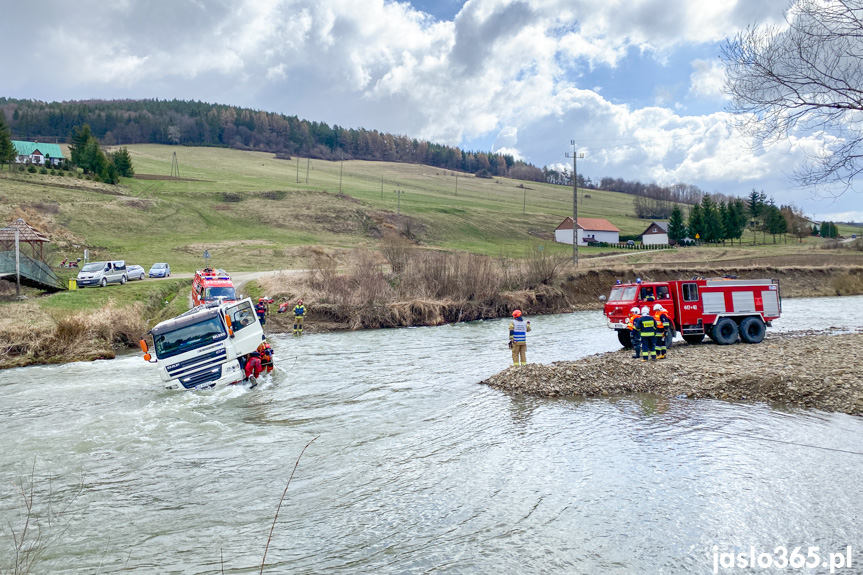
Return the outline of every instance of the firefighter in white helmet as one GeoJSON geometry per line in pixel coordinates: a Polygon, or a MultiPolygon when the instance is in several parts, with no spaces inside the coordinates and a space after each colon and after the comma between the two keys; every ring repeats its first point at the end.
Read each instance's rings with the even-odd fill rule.
{"type": "Polygon", "coordinates": [[[642,361],[656,360],[655,339],[655,320],[650,314],[650,310],[646,305],[640,309],[641,316],[634,322],[635,328],[639,330],[641,338],[641,349],[642,361]]]}
{"type": "Polygon", "coordinates": [[[671,321],[667,314],[667,310],[660,304],[658,303],[653,306],[653,317],[655,321],[656,333],[656,351],[658,359],[665,359],[667,354],[667,346],[666,348],[667,335],[671,321]]]}
{"type": "Polygon", "coordinates": [[[641,341],[639,331],[635,327],[634,322],[640,315],[640,309],[637,307],[632,307],[629,314],[626,328],[629,332],[633,350],[633,358],[637,359],[640,357],[641,341]]]}

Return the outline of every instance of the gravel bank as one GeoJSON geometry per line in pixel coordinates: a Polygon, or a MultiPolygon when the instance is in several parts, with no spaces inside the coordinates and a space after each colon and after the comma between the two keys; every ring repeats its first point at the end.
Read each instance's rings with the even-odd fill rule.
{"type": "Polygon", "coordinates": [[[513,393],[554,397],[561,396],[593,397],[634,393],[649,393],[662,396],[738,400],[778,403],[863,416],[863,329],[854,333],[796,332],[769,334],[761,344],[721,346],[710,343],[697,345],[675,344],[669,351],[667,359],[646,363],[632,358],[629,349],[605,353],[570,362],[556,362],[550,365],[532,364],[520,367],[511,367],[480,383],[513,393]]]}

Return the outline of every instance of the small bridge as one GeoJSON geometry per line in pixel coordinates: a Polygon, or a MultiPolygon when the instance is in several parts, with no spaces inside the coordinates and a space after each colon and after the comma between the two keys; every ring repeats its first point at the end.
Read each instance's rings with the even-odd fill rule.
{"type": "Polygon", "coordinates": [[[55,293],[66,288],[51,268],[43,260],[44,255],[43,244],[49,242],[48,238],[25,223],[21,218],[11,223],[9,227],[0,228],[0,278],[16,283],[16,277],[20,272],[20,284],[55,293]],[[18,271],[16,274],[16,247],[18,250],[18,271]],[[29,249],[22,249],[23,245],[28,245],[29,249]],[[16,235],[18,236],[18,245],[16,246],[16,235]]]}

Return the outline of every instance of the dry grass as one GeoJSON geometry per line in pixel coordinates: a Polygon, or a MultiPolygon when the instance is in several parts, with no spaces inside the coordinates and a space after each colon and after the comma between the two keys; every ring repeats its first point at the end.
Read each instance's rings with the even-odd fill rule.
{"type": "Polygon", "coordinates": [[[114,358],[114,348],[133,346],[147,327],[143,315],[143,304],[135,303],[121,308],[111,304],[94,312],[81,312],[74,314],[58,314],[50,315],[40,312],[36,304],[26,304],[18,306],[9,306],[8,311],[18,317],[5,317],[0,334],[0,369],[38,363],[60,363],[69,361],[114,358]]]}

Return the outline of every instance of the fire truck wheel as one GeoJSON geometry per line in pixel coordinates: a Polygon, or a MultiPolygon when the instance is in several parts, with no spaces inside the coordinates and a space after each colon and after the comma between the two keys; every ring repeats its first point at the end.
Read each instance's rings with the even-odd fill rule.
{"type": "Polygon", "coordinates": [[[721,318],[714,326],[712,332],[712,338],[717,344],[724,345],[734,344],[738,339],[739,333],[737,324],[731,318],[721,318]]]}
{"type": "Polygon", "coordinates": [[[683,339],[689,344],[698,344],[702,342],[705,334],[701,334],[697,334],[683,335],[683,339]]]}
{"type": "Polygon", "coordinates": [[[670,348],[672,346],[673,340],[675,336],[675,332],[674,329],[669,329],[666,334],[666,340],[665,342],[666,348],[670,348]]]}
{"type": "Polygon", "coordinates": [[[740,324],[739,330],[741,339],[747,343],[759,343],[764,339],[766,328],[764,323],[760,317],[751,316],[744,319],[740,324]]]}
{"type": "Polygon", "coordinates": [[[619,341],[624,348],[628,349],[632,348],[632,344],[630,334],[630,330],[616,330],[619,341]]]}

